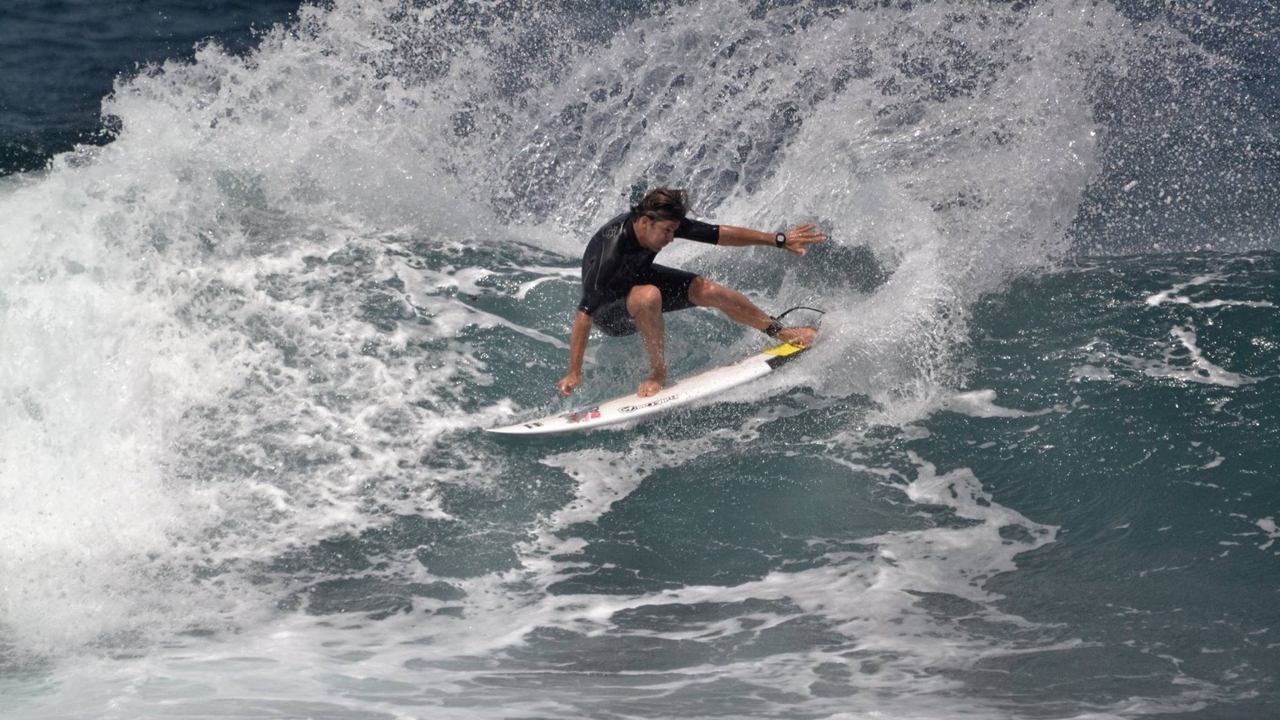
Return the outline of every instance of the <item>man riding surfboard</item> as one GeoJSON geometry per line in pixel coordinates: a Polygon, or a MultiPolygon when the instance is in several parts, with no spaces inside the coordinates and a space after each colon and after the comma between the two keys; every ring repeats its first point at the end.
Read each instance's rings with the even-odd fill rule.
{"type": "Polygon", "coordinates": [[[802,224],[784,233],[772,234],[738,227],[713,225],[688,218],[688,193],[683,190],[661,188],[651,191],[639,204],[608,222],[591,238],[584,253],[582,269],[583,293],[576,312],[571,335],[568,373],[557,385],[566,397],[580,384],[582,364],[592,324],[611,337],[639,333],[652,368],[636,393],[642,397],[652,396],[666,384],[663,313],[696,306],[716,308],[735,321],[746,324],[782,341],[806,347],[816,336],[816,329],[810,326],[784,327],[741,294],[695,274],[653,263],[658,253],[677,237],[726,246],[772,245],[803,256],[808,245],[824,241],[826,235],[813,224],[802,224]]]}

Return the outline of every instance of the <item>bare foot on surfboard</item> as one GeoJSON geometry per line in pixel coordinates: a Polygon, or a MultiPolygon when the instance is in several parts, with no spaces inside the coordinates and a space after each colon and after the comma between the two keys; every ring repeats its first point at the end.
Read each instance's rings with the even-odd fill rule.
{"type": "Polygon", "coordinates": [[[813,344],[817,334],[817,329],[811,326],[787,327],[779,331],[776,336],[778,340],[802,347],[806,348],[813,344]]]}
{"type": "Polygon", "coordinates": [[[666,368],[652,370],[648,377],[640,385],[637,394],[640,397],[648,397],[654,395],[665,386],[666,380],[666,368]]]}

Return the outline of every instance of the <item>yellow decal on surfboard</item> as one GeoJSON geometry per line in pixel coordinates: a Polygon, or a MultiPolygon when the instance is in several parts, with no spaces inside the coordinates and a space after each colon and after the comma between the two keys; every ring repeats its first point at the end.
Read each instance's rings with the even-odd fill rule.
{"type": "Polygon", "coordinates": [[[786,356],[794,354],[806,349],[798,345],[784,342],[768,348],[763,351],[765,354],[777,356],[786,356]]]}

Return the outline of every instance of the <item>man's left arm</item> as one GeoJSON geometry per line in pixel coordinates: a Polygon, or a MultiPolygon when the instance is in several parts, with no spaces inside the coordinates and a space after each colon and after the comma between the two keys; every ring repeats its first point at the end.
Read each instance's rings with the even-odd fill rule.
{"type": "Polygon", "coordinates": [[[719,226],[719,245],[732,247],[761,245],[770,246],[778,246],[778,235],[784,235],[784,240],[780,247],[796,254],[804,255],[808,246],[825,240],[827,235],[812,223],[807,223],[795,227],[783,233],[769,233],[738,227],[726,225],[719,226]]]}

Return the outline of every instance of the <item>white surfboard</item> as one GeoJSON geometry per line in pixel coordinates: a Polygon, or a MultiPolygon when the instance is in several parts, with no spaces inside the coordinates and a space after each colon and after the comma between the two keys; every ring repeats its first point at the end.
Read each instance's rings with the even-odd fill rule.
{"type": "Polygon", "coordinates": [[[740,361],[673,382],[654,395],[643,398],[633,394],[605,402],[598,405],[552,416],[488,430],[495,434],[537,436],[578,432],[622,423],[666,412],[694,401],[714,395],[766,375],[803,352],[806,348],[788,343],[781,343],[740,361]]]}

